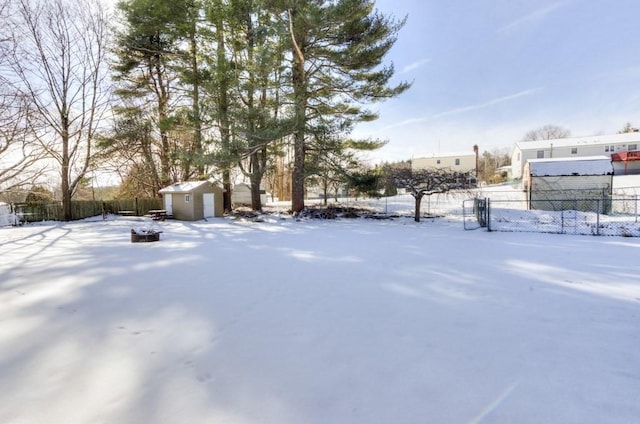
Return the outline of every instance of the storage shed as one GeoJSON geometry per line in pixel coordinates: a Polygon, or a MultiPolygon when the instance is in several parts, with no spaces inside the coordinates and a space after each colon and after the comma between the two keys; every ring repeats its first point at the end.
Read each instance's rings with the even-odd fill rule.
{"type": "Polygon", "coordinates": [[[609,199],[612,191],[613,176],[614,172],[612,163],[610,158],[605,156],[546,159],[529,159],[525,165],[523,180],[523,185],[526,191],[530,209],[549,210],[573,210],[601,212],[606,213],[609,207],[601,201],[609,199]]]}
{"type": "Polygon", "coordinates": [[[223,189],[208,181],[188,181],[186,182],[177,182],[160,190],[159,193],[163,195],[164,205],[168,215],[172,215],[175,219],[189,221],[193,221],[211,217],[220,217],[224,215],[223,196],[223,189]]]}
{"type": "MultiPolygon", "coordinates": [[[[251,205],[252,201],[251,194],[251,187],[247,184],[242,183],[234,185],[232,192],[231,197],[232,204],[237,205],[251,205]]],[[[264,205],[267,201],[266,191],[261,187],[260,192],[261,203],[264,205]]]]}

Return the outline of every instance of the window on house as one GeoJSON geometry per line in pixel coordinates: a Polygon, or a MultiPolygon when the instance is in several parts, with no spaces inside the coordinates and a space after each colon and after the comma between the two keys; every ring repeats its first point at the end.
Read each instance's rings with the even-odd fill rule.
{"type": "Polygon", "coordinates": [[[455,161],[455,165],[458,166],[460,165],[460,159],[456,158],[455,161]]]}
{"type": "Polygon", "coordinates": [[[637,148],[637,144],[630,144],[629,143],[627,151],[628,150],[629,151],[634,151],[638,150],[637,148]]]}
{"type": "Polygon", "coordinates": [[[538,150],[537,153],[537,158],[544,158],[544,150],[538,150]]]}
{"type": "Polygon", "coordinates": [[[576,155],[578,153],[578,149],[574,147],[575,148],[571,148],[571,153],[572,155],[576,155]]]}
{"type": "Polygon", "coordinates": [[[615,150],[613,145],[609,145],[605,146],[605,152],[614,152],[615,150]]]}
{"type": "Polygon", "coordinates": [[[520,161],[520,154],[518,151],[517,156],[517,161],[520,161]]]}
{"type": "Polygon", "coordinates": [[[185,203],[190,203],[190,194],[185,194],[185,198],[184,199],[185,203]]]}

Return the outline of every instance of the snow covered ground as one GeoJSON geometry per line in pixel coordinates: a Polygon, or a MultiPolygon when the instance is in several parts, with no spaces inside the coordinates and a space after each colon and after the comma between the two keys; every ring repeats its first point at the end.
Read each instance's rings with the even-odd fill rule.
{"type": "Polygon", "coordinates": [[[635,423],[640,417],[640,275],[637,270],[640,238],[467,231],[456,217],[413,222],[410,217],[391,220],[346,219],[322,221],[273,216],[258,222],[240,219],[218,218],[193,223],[173,221],[154,223],[121,217],[70,223],[52,223],[0,228],[0,424],[151,423],[310,424],[431,423],[635,423]],[[130,243],[130,229],[148,226],[163,230],[159,243],[130,243]]]}

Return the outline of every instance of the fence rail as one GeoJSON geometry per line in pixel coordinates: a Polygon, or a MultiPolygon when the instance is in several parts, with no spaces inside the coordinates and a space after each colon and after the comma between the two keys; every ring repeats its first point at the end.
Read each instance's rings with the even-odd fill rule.
{"type": "Polygon", "coordinates": [[[633,196],[569,199],[547,199],[542,203],[535,203],[525,200],[502,200],[476,199],[466,200],[463,204],[463,212],[465,229],[486,228],[490,231],[511,231],[585,235],[600,235],[640,237],[640,207],[638,195],[633,196]]]}
{"type": "MultiPolygon", "coordinates": [[[[90,217],[102,215],[104,213],[116,214],[122,211],[131,211],[135,215],[140,216],[144,215],[150,210],[162,208],[162,198],[137,198],[135,199],[123,199],[103,201],[71,201],[72,217],[73,220],[78,220],[90,217]]],[[[63,220],[62,202],[28,202],[26,203],[14,203],[10,205],[10,210],[12,214],[18,217],[24,222],[59,221],[63,220]]]]}

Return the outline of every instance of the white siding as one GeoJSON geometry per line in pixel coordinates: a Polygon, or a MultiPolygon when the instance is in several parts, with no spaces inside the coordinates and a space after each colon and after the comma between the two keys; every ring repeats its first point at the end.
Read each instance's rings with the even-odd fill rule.
{"type": "Polygon", "coordinates": [[[475,154],[452,154],[448,155],[414,158],[412,161],[412,169],[416,170],[421,169],[444,169],[461,172],[470,172],[475,171],[476,163],[476,158],[475,154]]]}
{"type": "Polygon", "coordinates": [[[624,134],[618,134],[583,137],[550,140],[518,142],[514,146],[511,162],[513,178],[521,178],[524,174],[524,167],[526,162],[531,159],[538,159],[537,152],[542,151],[545,158],[562,158],[583,157],[603,155],[609,156],[613,153],[640,147],[640,133],[626,133],[624,134]],[[576,149],[576,153],[572,153],[572,149],[576,149]]]}
{"type": "MultiPolygon", "coordinates": [[[[247,184],[238,184],[233,187],[231,199],[234,205],[251,205],[251,187],[247,184]]],[[[264,205],[267,201],[266,192],[261,188],[261,203],[264,205]]]]}

